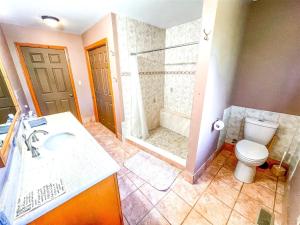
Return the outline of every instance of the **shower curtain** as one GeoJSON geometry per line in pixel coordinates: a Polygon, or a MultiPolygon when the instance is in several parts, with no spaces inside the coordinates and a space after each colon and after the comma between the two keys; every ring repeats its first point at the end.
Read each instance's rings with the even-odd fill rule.
{"type": "Polygon", "coordinates": [[[130,131],[131,135],[138,138],[145,139],[149,136],[149,134],[146,119],[143,102],[139,75],[138,70],[137,55],[132,55],[134,56],[130,56],[130,60],[131,80],[131,112],[130,131]]]}

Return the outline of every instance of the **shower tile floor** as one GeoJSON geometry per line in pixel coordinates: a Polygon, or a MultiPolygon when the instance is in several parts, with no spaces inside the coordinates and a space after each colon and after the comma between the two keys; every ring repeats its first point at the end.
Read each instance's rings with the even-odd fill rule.
{"type": "Polygon", "coordinates": [[[146,142],[160,148],[168,151],[172,153],[181,158],[185,159],[187,158],[188,150],[188,138],[175,132],[163,127],[160,127],[149,131],[150,136],[144,141],[146,142]]]}
{"type": "Polygon", "coordinates": [[[274,225],[283,225],[282,220],[282,204],[285,185],[285,181],[273,176],[269,169],[265,170],[258,170],[255,182],[251,184],[242,183],[234,178],[233,173],[237,161],[233,151],[224,148],[213,161],[200,178],[193,184],[186,182],[180,173],[173,185],[166,191],[158,191],[124,166],[124,162],[133,155],[142,150],[126,142],[122,142],[116,138],[112,132],[99,123],[90,123],[85,125],[88,130],[111,157],[119,164],[121,168],[118,172],[118,182],[120,193],[124,225],[207,225],[211,224],[216,225],[255,225],[257,214],[262,207],[274,213],[275,217],[274,225]]]}

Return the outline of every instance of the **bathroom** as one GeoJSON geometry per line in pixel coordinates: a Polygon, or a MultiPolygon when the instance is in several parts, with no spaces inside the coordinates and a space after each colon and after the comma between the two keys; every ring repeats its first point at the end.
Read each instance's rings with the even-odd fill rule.
{"type": "Polygon", "coordinates": [[[131,0],[110,2],[92,1],[75,3],[50,1],[39,3],[29,0],[22,3],[13,0],[1,3],[0,18],[0,184],[0,224],[172,224],[299,224],[300,209],[299,200],[300,117],[299,104],[299,34],[300,5],[298,1],[264,0],[236,0],[156,1],[137,1],[131,0]]]}

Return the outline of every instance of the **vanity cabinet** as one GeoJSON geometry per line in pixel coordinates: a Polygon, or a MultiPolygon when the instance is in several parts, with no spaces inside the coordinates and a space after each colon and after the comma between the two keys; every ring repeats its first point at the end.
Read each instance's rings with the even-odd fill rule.
{"type": "Polygon", "coordinates": [[[73,198],[54,209],[45,214],[29,224],[32,225],[122,225],[123,221],[119,192],[116,173],[100,182],[79,194],[73,198]]]}

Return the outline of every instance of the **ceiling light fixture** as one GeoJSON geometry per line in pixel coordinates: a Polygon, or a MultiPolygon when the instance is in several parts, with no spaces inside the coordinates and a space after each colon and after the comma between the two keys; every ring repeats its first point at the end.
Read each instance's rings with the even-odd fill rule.
{"type": "Polygon", "coordinates": [[[44,15],[40,17],[42,18],[42,19],[45,24],[51,27],[57,27],[60,20],[56,17],[44,15]]]}

